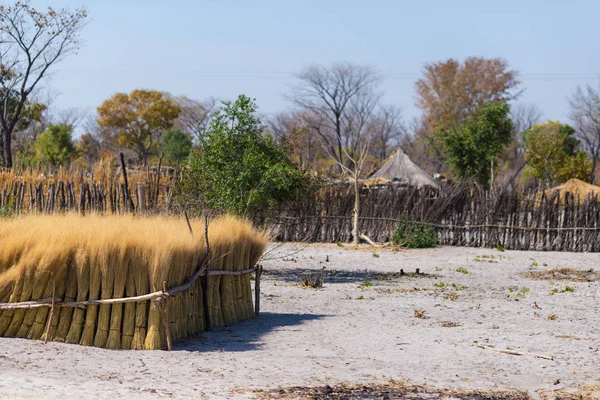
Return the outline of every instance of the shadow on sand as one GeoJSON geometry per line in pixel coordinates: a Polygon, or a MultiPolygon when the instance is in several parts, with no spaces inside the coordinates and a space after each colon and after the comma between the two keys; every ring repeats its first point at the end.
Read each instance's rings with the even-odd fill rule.
{"type": "Polygon", "coordinates": [[[332,270],[325,268],[322,269],[296,268],[269,269],[265,268],[264,272],[264,276],[289,283],[298,283],[305,276],[311,274],[322,274],[324,283],[361,283],[366,281],[381,280],[411,279],[420,278],[429,278],[436,277],[436,275],[413,271],[381,272],[370,270],[357,270],[353,271],[345,270],[332,270]]]}
{"type": "Polygon", "coordinates": [[[173,350],[178,351],[196,351],[200,352],[221,351],[231,352],[259,350],[263,344],[263,337],[271,332],[282,331],[300,331],[299,326],[308,321],[318,320],[327,317],[327,315],[308,314],[296,314],[261,312],[259,318],[240,322],[228,327],[219,327],[209,332],[205,332],[200,335],[185,340],[174,345],[173,350]]]}

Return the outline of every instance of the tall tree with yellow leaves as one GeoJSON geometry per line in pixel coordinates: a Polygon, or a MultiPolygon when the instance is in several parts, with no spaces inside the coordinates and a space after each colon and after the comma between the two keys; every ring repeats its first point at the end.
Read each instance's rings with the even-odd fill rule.
{"type": "Polygon", "coordinates": [[[115,129],[118,133],[119,143],[133,150],[138,156],[139,163],[145,167],[148,163],[148,157],[151,151],[158,146],[160,139],[165,132],[172,128],[174,122],[181,112],[181,107],[172,100],[166,97],[161,92],[149,90],[134,90],[130,94],[118,93],[106,101],[97,109],[98,117],[97,123],[102,127],[115,129]]]}

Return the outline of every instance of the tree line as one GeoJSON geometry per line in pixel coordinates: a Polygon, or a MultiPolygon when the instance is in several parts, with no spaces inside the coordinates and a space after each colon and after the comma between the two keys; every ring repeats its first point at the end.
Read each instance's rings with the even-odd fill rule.
{"type": "MultiPolygon", "coordinates": [[[[423,169],[456,181],[474,181],[485,187],[541,185],[550,186],[574,177],[595,183],[600,149],[600,90],[591,86],[576,87],[569,99],[569,121],[541,121],[542,112],[534,105],[519,103],[523,90],[518,73],[500,58],[470,57],[462,61],[451,59],[426,64],[415,85],[416,103],[422,114],[410,121],[405,120],[399,106],[383,103],[382,74],[370,66],[341,62],[327,66],[311,65],[297,72],[294,86],[284,95],[288,110],[262,117],[252,129],[269,136],[272,146],[282,146],[299,170],[322,176],[350,177],[359,191],[360,182],[399,146],[423,169]]],[[[211,134],[225,126],[218,118],[222,112],[236,113],[231,104],[214,99],[196,100],[159,91],[140,89],[127,93],[116,93],[97,107],[96,115],[85,118],[78,112],[52,113],[51,101],[41,101],[38,90],[53,67],[78,51],[87,18],[86,9],[37,11],[25,0],[11,5],[0,5],[0,164],[4,167],[42,165],[58,166],[73,162],[88,166],[101,159],[110,158],[123,151],[132,163],[145,167],[163,154],[168,165],[182,165],[216,138],[211,134]],[[76,141],[72,135],[76,127],[84,132],[76,141]]],[[[243,95],[238,101],[253,103],[239,108],[257,114],[257,105],[243,95]]]]}

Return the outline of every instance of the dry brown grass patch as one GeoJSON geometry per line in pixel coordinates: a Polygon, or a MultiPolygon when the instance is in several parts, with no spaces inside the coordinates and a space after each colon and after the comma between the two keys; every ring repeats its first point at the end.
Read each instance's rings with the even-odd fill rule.
{"type": "Polygon", "coordinates": [[[507,392],[480,390],[462,390],[429,388],[424,386],[412,385],[392,380],[387,384],[366,384],[362,385],[341,383],[333,386],[309,387],[293,387],[269,390],[237,389],[236,391],[242,393],[252,393],[260,399],[312,399],[316,400],[361,399],[405,399],[409,400],[426,398],[432,400],[439,400],[449,398],[467,400],[528,400],[532,398],[526,393],[517,391],[507,392]]]}
{"type": "Polygon", "coordinates": [[[557,268],[559,269],[554,269],[542,271],[529,271],[520,273],[519,275],[526,278],[540,280],[565,280],[579,282],[591,282],[600,280],[600,273],[593,270],[577,270],[570,268],[557,268]]]}
{"type": "Polygon", "coordinates": [[[448,321],[442,321],[441,323],[440,321],[440,326],[449,328],[453,327],[457,327],[462,326],[462,323],[458,322],[448,321]]]}

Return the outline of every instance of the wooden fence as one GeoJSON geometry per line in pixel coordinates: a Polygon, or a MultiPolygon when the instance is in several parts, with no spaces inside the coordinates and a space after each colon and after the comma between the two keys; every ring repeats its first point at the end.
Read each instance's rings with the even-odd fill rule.
{"type": "MultiPolygon", "coordinates": [[[[408,221],[431,226],[438,233],[438,244],[445,245],[480,247],[502,247],[518,250],[587,251],[594,252],[600,251],[600,203],[597,197],[579,198],[572,195],[547,197],[544,192],[510,192],[494,193],[471,187],[455,187],[442,194],[427,190],[390,185],[383,187],[363,190],[361,198],[360,231],[379,243],[388,241],[399,225],[408,221]]],[[[273,213],[270,221],[275,239],[281,241],[329,242],[345,242],[351,240],[351,218],[354,201],[353,189],[343,186],[331,186],[300,203],[284,205],[273,213]]]]}
{"type": "MultiPolygon", "coordinates": [[[[361,196],[360,231],[376,242],[387,242],[399,225],[408,221],[431,226],[438,233],[438,244],[445,245],[494,248],[498,246],[518,250],[586,251],[600,252],[600,200],[596,197],[581,198],[569,195],[547,197],[544,192],[508,192],[494,193],[470,186],[456,186],[441,193],[426,189],[409,188],[393,184],[363,190],[361,196]]],[[[173,179],[150,174],[130,180],[128,187],[118,175],[102,182],[90,180],[48,180],[36,182],[17,179],[0,186],[0,212],[12,214],[69,212],[136,213],[178,212],[186,208],[177,204],[173,196],[173,179]]],[[[352,238],[351,219],[354,202],[353,189],[347,185],[330,185],[299,202],[283,204],[264,215],[254,216],[255,223],[271,228],[273,240],[307,242],[349,242],[352,238]]]]}
{"type": "Polygon", "coordinates": [[[6,214],[18,215],[28,213],[56,213],[75,212],[83,214],[91,212],[108,213],[126,213],[133,212],[140,213],[164,211],[169,208],[169,204],[173,201],[172,194],[172,182],[159,176],[135,180],[127,186],[119,176],[114,176],[104,182],[97,182],[92,179],[64,180],[53,179],[33,180],[19,178],[0,186],[0,209],[6,214]]]}

